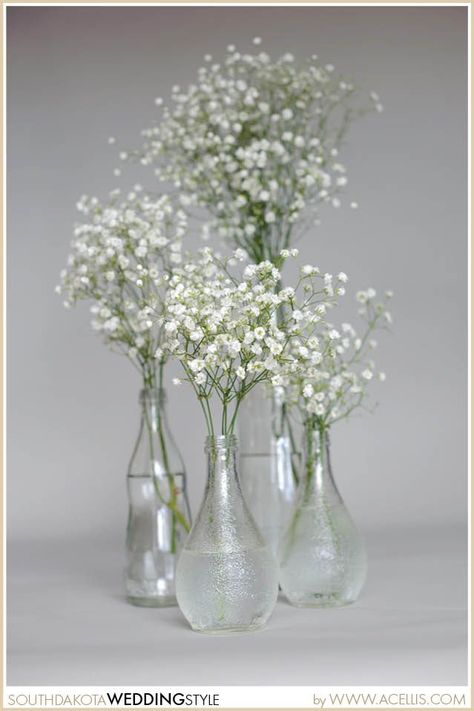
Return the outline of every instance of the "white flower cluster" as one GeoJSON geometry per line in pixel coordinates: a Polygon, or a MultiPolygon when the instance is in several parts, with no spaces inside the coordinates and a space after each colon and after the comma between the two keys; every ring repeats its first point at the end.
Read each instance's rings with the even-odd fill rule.
{"type": "Polygon", "coordinates": [[[64,295],[66,308],[81,300],[91,300],[92,328],[103,335],[108,343],[127,355],[149,380],[156,369],[155,354],[161,339],[161,330],[157,325],[157,316],[162,313],[164,296],[171,269],[182,262],[182,238],[186,229],[187,219],[183,211],[176,208],[168,195],[155,198],[141,193],[140,185],[123,200],[118,190],[111,193],[109,202],[101,204],[97,198],[83,197],[77,205],[85,220],[75,227],[71,253],[66,268],[61,273],[61,283],[55,290],[64,295]]]}
{"type": "MultiPolygon", "coordinates": [[[[222,260],[208,248],[201,251],[199,258],[174,271],[166,296],[166,311],[162,324],[167,336],[162,348],[179,360],[205,411],[210,433],[214,431],[209,403],[211,396],[216,394],[222,406],[222,434],[232,433],[239,404],[248,391],[259,382],[268,381],[277,386],[285,386],[295,374],[317,367],[322,357],[318,339],[311,336],[324,321],[326,312],[342,289],[340,279],[321,274],[316,267],[303,271],[296,287],[281,288],[279,270],[269,261],[247,265],[234,276],[232,267],[245,256],[240,249],[236,251],[233,258],[222,260]]],[[[298,250],[285,250],[280,257],[281,263],[290,256],[296,256],[298,250]]]]}
{"type": "MultiPolygon", "coordinates": [[[[161,121],[155,127],[142,131],[146,142],[137,154],[144,165],[154,165],[156,176],[179,189],[183,205],[198,205],[209,211],[213,219],[206,229],[214,228],[235,247],[244,248],[255,263],[268,259],[274,262],[282,250],[292,244],[296,222],[301,230],[313,220],[321,202],[340,206],[339,192],[347,185],[346,169],[338,160],[339,147],[351,121],[371,109],[383,110],[378,96],[373,92],[364,107],[357,106],[357,92],[353,83],[337,75],[332,65],[322,65],[315,54],[304,66],[298,66],[290,53],[274,61],[264,51],[256,54],[240,53],[231,45],[223,64],[213,63],[210,56],[206,56],[206,65],[198,71],[197,82],[182,90],[177,86],[172,89],[172,108],[164,107],[161,121]]],[[[155,102],[161,107],[161,98],[155,102]]]]}
{"type": "Polygon", "coordinates": [[[297,405],[305,423],[324,428],[347,416],[364,403],[367,397],[369,383],[374,380],[385,381],[385,373],[377,371],[371,354],[378,344],[372,336],[374,331],[386,327],[391,323],[391,315],[387,308],[387,303],[393,292],[386,292],[382,301],[376,302],[376,292],[371,287],[365,291],[358,292],[356,299],[360,304],[359,313],[364,323],[364,331],[359,335],[350,323],[343,323],[339,329],[324,321],[319,329],[318,340],[322,357],[317,367],[308,368],[306,372],[296,372],[292,378],[289,398],[293,405],[297,405]]]}

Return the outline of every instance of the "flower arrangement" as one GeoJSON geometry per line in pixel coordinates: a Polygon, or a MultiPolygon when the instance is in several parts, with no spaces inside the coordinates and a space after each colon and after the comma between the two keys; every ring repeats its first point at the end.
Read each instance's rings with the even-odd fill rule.
{"type": "Polygon", "coordinates": [[[393,292],[386,291],[382,301],[376,301],[376,291],[370,288],[357,293],[356,298],[359,304],[359,314],[365,326],[359,335],[350,323],[343,323],[339,329],[326,321],[320,324],[319,335],[319,346],[322,357],[317,367],[308,368],[305,372],[295,372],[292,376],[289,391],[290,404],[297,408],[306,428],[324,430],[336,422],[351,415],[356,409],[363,406],[367,399],[369,384],[375,379],[385,381],[385,372],[377,372],[372,356],[373,351],[377,346],[377,342],[372,336],[376,330],[387,327],[391,322],[392,318],[387,306],[393,292]]]}
{"type": "MultiPolygon", "coordinates": [[[[295,288],[279,288],[281,275],[279,269],[269,261],[246,265],[239,276],[232,269],[238,261],[244,261],[245,253],[238,249],[231,258],[222,259],[209,248],[204,248],[196,261],[190,261],[181,268],[175,268],[169,282],[161,325],[167,335],[157,357],[171,355],[179,360],[184,370],[185,380],[191,384],[202,407],[210,436],[218,431],[209,402],[215,396],[220,404],[220,431],[222,435],[232,434],[240,404],[248,392],[260,382],[269,382],[275,386],[284,386],[299,373],[300,379],[308,369],[316,368],[322,357],[319,339],[313,335],[324,321],[326,311],[344,291],[345,274],[334,279],[328,274],[322,275],[317,267],[304,268],[295,288]]],[[[297,255],[297,250],[283,250],[278,261],[281,267],[288,257],[297,255]]]]}
{"type": "MultiPolygon", "coordinates": [[[[184,373],[174,384],[190,383],[202,409],[213,446],[233,436],[240,405],[259,383],[282,393],[282,415],[294,455],[299,456],[287,412],[297,412],[305,426],[307,488],[316,462],[324,464],[321,443],[330,426],[364,405],[371,381],[386,379],[373,363],[374,332],[391,322],[387,306],[391,292],[378,302],[373,288],[356,294],[364,327],[360,334],[347,322],[337,328],[327,320],[327,313],[345,292],[346,274],[341,271],[336,277],[308,264],[302,267],[295,287],[283,287],[281,274],[287,260],[299,254],[293,245],[311,224],[317,224],[321,205],[339,206],[348,181],[346,167],[340,162],[339,151],[352,121],[372,110],[383,111],[378,95],[372,91],[365,100],[353,82],[335,72],[333,65],[321,63],[316,55],[300,65],[289,52],[276,59],[257,49],[255,54],[238,52],[232,44],[222,64],[207,55],[195,82],[183,90],[177,86],[172,90],[172,105],[164,108],[158,124],[142,132],[143,144],[139,150],[119,154],[122,160],[133,158],[154,169],[156,177],[176,192],[176,197],[144,193],[139,185],[125,197],[115,190],[103,205],[97,198],[83,197],[77,205],[84,219],[75,228],[72,251],[57,288],[67,308],[79,301],[91,301],[92,326],[112,349],[124,354],[141,374],[145,390],[158,391],[162,386],[164,365],[171,357],[179,362],[184,373]],[[229,257],[205,247],[194,257],[182,249],[190,212],[206,210],[203,239],[216,232],[233,250],[229,257]],[[314,437],[320,443],[311,449],[314,437]]],[[[190,527],[180,508],[166,449],[162,418],[158,414],[156,423],[146,420],[156,495],[171,511],[172,554],[177,553],[178,525],[186,532],[190,527]],[[155,434],[169,486],[166,498],[157,482],[153,445],[155,434]]],[[[209,520],[199,516],[198,525],[221,531],[219,526],[236,518],[231,504],[227,518],[212,508],[209,520]]],[[[188,562],[191,602],[195,597],[195,549],[188,562]]],[[[219,587],[218,604],[218,629],[228,600],[219,587]]],[[[225,574],[230,560],[217,551],[225,574]]],[[[232,629],[245,626],[239,619],[232,629]]],[[[152,547],[155,533],[148,532],[152,547]]],[[[321,593],[315,588],[312,599],[321,593]]]]}
{"type": "MultiPolygon", "coordinates": [[[[138,152],[121,152],[121,158],[138,157],[143,165],[154,165],[156,177],[178,188],[183,206],[195,205],[206,209],[213,219],[204,226],[204,237],[213,229],[235,248],[244,248],[256,264],[264,260],[277,261],[282,249],[289,248],[309,224],[314,221],[321,202],[340,207],[340,194],[347,184],[346,168],[337,160],[340,146],[352,121],[373,109],[383,110],[378,95],[373,92],[362,103],[354,83],[337,74],[332,65],[321,63],[315,54],[301,67],[288,52],[274,61],[265,51],[252,54],[238,52],[232,44],[223,63],[214,63],[210,54],[205,57],[206,64],[198,70],[197,81],[184,90],[175,85],[172,92],[173,106],[164,108],[160,123],[143,131],[144,145],[138,152]]],[[[260,38],[254,38],[254,45],[260,45],[260,38]]],[[[162,97],[155,101],[161,107],[162,97]]]]}
{"type": "Polygon", "coordinates": [[[103,205],[97,198],[82,197],[77,206],[85,221],[76,226],[67,268],[61,272],[61,284],[55,289],[65,297],[64,306],[69,307],[79,301],[91,301],[92,328],[103,336],[107,344],[127,357],[142,375],[144,387],[157,387],[157,365],[160,380],[165,359],[156,360],[155,355],[162,338],[162,329],[157,326],[157,317],[162,311],[167,282],[172,267],[180,263],[182,258],[182,240],[187,224],[186,215],[165,195],[155,198],[141,192],[140,186],[122,200],[118,191],[111,193],[109,201],[103,205]]]}
{"type": "MultiPolygon", "coordinates": [[[[144,391],[162,389],[166,355],[157,360],[156,353],[163,338],[163,333],[156,318],[163,313],[164,299],[171,269],[182,261],[182,241],[187,225],[186,216],[167,195],[156,197],[143,193],[139,185],[123,199],[118,191],[113,191],[104,205],[97,198],[84,196],[77,205],[84,221],[76,225],[67,268],[61,272],[61,284],[55,289],[65,297],[64,305],[68,308],[79,301],[91,301],[92,328],[103,336],[107,345],[117,352],[124,354],[141,374],[144,391]]],[[[152,483],[158,499],[171,513],[171,549],[174,554],[178,529],[189,530],[189,524],[184,512],[180,510],[178,496],[169,467],[169,442],[162,414],[152,407],[150,413],[144,405],[144,428],[150,462],[145,465],[153,474],[152,483]]]]}

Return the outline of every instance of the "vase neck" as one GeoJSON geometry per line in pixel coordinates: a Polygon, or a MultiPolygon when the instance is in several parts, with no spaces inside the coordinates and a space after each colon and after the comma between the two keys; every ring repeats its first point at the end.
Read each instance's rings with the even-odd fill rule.
{"type": "Polygon", "coordinates": [[[161,388],[145,388],[140,391],[139,399],[141,410],[141,416],[138,436],[129,467],[129,473],[141,475],[146,473],[157,477],[170,476],[184,473],[184,466],[181,456],[169,428],[165,408],[166,398],[165,391],[161,388]]]}
{"type": "Polygon", "coordinates": [[[230,512],[245,505],[241,488],[236,464],[237,448],[237,438],[233,435],[225,437],[207,437],[205,450],[207,454],[208,466],[208,475],[205,498],[215,512],[230,512]]]}
{"type": "Polygon", "coordinates": [[[332,472],[330,452],[330,441],[328,428],[310,425],[305,428],[304,437],[304,465],[302,475],[302,487],[303,493],[307,496],[312,494],[319,495],[328,490],[332,490],[340,499],[334,480],[332,472]]]}
{"type": "Polygon", "coordinates": [[[224,501],[229,496],[231,496],[234,490],[239,488],[237,469],[236,465],[237,443],[237,439],[234,435],[228,436],[208,437],[206,441],[205,452],[206,450],[208,461],[208,476],[207,489],[213,491],[215,497],[220,498],[224,501]]]}
{"type": "Polygon", "coordinates": [[[208,437],[205,448],[208,465],[208,475],[205,493],[196,521],[187,544],[190,549],[226,551],[230,553],[243,548],[256,548],[263,545],[263,540],[254,523],[242,493],[236,465],[237,441],[235,435],[225,437],[208,437]]]}
{"type": "Polygon", "coordinates": [[[239,414],[239,432],[241,443],[240,452],[245,456],[253,455],[268,456],[272,455],[272,442],[288,437],[285,407],[285,393],[282,387],[270,385],[266,383],[260,383],[253,388],[243,400],[239,414]]]}
{"type": "Polygon", "coordinates": [[[160,421],[165,421],[166,417],[166,391],[162,388],[143,388],[140,392],[139,400],[141,407],[143,423],[153,432],[157,432],[159,427],[160,421]]]}

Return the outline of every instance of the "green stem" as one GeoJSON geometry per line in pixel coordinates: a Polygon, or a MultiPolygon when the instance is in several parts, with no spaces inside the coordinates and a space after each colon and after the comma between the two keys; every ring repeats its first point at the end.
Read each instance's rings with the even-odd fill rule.
{"type": "Polygon", "coordinates": [[[290,460],[292,473],[295,485],[299,483],[299,467],[295,461],[297,457],[300,466],[301,464],[301,452],[298,451],[288,410],[286,403],[282,404],[282,419],[283,431],[287,430],[290,443],[290,460]]]}
{"type": "MultiPolygon", "coordinates": [[[[187,533],[190,529],[189,524],[185,517],[178,507],[177,494],[174,481],[173,474],[170,470],[169,461],[163,424],[163,419],[160,410],[155,414],[155,419],[158,437],[160,444],[161,456],[166,477],[167,477],[169,486],[169,498],[166,500],[161,491],[154,467],[155,459],[154,436],[153,424],[150,420],[147,407],[145,405],[144,410],[144,417],[147,429],[150,451],[150,456],[153,468],[151,474],[155,492],[161,502],[171,511],[172,519],[172,531],[171,552],[176,554],[177,534],[177,523],[179,523],[187,533]]],[[[144,377],[144,382],[145,388],[153,388],[156,381],[156,373],[149,370],[144,377]]],[[[164,363],[161,362],[159,366],[159,377],[160,391],[162,388],[164,363]]]]}

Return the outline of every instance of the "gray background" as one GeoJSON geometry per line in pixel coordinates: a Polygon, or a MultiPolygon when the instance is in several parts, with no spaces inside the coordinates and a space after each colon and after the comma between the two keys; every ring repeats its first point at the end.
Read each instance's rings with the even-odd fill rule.
{"type": "MultiPolygon", "coordinates": [[[[9,7],[8,14],[8,238],[7,249],[8,447],[7,514],[9,549],[9,683],[251,683],[465,683],[465,535],[467,488],[467,341],[466,108],[467,8],[388,8],[57,8],[9,7]],[[337,617],[316,617],[278,606],[273,630],[242,641],[219,640],[219,655],[180,626],[178,611],[153,614],[128,608],[120,599],[120,566],[126,516],[125,472],[138,424],[138,376],[127,361],[109,352],[90,329],[87,306],[66,313],[53,290],[67,256],[77,198],[83,193],[104,195],[115,185],[154,184],[151,174],[137,169],[120,181],[113,177],[117,151],[106,144],[110,134],[124,147],[136,147],[141,129],[150,125],[155,115],[154,96],[168,96],[173,84],[190,84],[205,52],[220,58],[229,42],[248,50],[257,33],[270,53],[293,52],[299,60],[315,52],[368,89],[380,92],[386,111],[355,124],[340,158],[349,168],[347,199],[357,199],[360,210],[325,208],[320,225],[300,243],[301,260],[350,274],[350,294],[368,286],[395,290],[393,333],[382,338],[377,360],[387,373],[387,382],[376,391],[381,403],[375,417],[365,413],[333,431],[333,465],[342,494],[368,540],[373,564],[366,592],[357,606],[337,617]],[[298,646],[310,620],[327,626],[333,660],[327,667],[313,656],[272,659],[266,680],[264,662],[257,679],[248,650],[264,644],[298,646]],[[153,664],[163,630],[146,645],[140,636],[107,666],[104,653],[119,628],[122,640],[169,620],[170,645],[178,645],[164,666],[153,664]],[[398,611],[407,636],[388,643],[385,659],[380,648],[393,623],[369,615],[378,607],[390,616],[398,611]],[[209,650],[211,662],[201,672],[196,658],[186,678],[181,671],[182,647],[209,650]],[[330,636],[342,620],[374,633],[357,643],[330,636]],[[100,609],[101,620],[113,609],[120,622],[108,620],[98,641],[93,622],[100,609]],[[287,616],[282,639],[278,635],[278,614],[287,616]],[[415,611],[424,619],[417,628],[410,616],[415,611]],[[238,661],[226,664],[225,649],[238,661]],[[413,666],[414,652],[426,667],[413,666]],[[416,647],[426,637],[426,651],[416,647]],[[365,611],[371,621],[356,616],[365,611]]],[[[185,388],[170,392],[170,417],[187,463],[192,507],[195,512],[204,486],[203,424],[198,406],[185,388]]]]}

